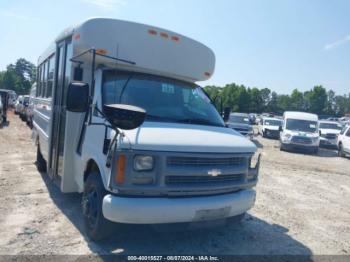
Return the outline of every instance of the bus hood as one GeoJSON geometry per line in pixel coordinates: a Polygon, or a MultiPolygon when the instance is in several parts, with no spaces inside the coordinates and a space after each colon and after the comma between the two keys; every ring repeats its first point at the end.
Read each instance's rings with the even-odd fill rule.
{"type": "Polygon", "coordinates": [[[210,126],[171,123],[153,122],[145,122],[142,126],[134,130],[124,131],[124,136],[121,137],[119,146],[126,149],[153,151],[181,152],[220,153],[252,153],[256,151],[256,146],[250,141],[235,131],[229,128],[210,126]]]}

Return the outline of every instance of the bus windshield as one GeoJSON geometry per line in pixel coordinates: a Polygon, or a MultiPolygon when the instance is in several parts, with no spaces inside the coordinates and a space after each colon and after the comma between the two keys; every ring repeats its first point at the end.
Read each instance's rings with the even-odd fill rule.
{"type": "Polygon", "coordinates": [[[217,126],[224,127],[224,122],[216,109],[201,88],[196,85],[167,78],[145,74],[113,71],[108,70],[104,72],[102,91],[103,100],[103,104],[126,104],[138,106],[146,110],[147,114],[146,120],[151,121],[156,121],[173,122],[217,126]]]}
{"type": "Polygon", "coordinates": [[[316,121],[312,121],[295,119],[287,119],[286,125],[286,129],[288,130],[297,131],[307,132],[314,133],[317,131],[317,123],[316,121]]]}

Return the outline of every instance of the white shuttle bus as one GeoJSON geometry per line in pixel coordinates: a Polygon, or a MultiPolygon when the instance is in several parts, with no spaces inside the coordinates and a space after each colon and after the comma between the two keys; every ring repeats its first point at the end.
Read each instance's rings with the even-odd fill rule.
{"type": "Polygon", "coordinates": [[[111,222],[134,224],[156,224],[194,222],[232,218],[239,219],[255,204],[255,187],[258,177],[260,157],[255,156],[256,146],[231,128],[226,128],[222,118],[197,82],[209,79],[214,72],[215,56],[209,48],[198,42],[177,33],[147,25],[111,19],[95,18],[69,28],[62,32],[55,41],[38,60],[37,92],[35,102],[33,135],[37,144],[37,163],[39,170],[44,171],[58,184],[62,192],[82,192],[82,208],[88,236],[95,241],[107,236],[111,222]]]}

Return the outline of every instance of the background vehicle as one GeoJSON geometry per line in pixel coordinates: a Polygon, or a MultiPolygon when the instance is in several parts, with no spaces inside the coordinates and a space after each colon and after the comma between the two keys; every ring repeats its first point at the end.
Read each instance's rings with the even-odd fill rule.
{"type": "Polygon", "coordinates": [[[3,122],[3,116],[2,118],[3,114],[3,109],[2,98],[0,94],[0,126],[3,122]]]}
{"type": "Polygon", "coordinates": [[[279,138],[280,136],[280,128],[282,125],[282,120],[275,118],[273,118],[265,117],[261,119],[259,124],[258,127],[258,131],[261,136],[266,137],[275,138],[279,138]]]}
{"type": "Polygon", "coordinates": [[[337,148],[338,147],[337,142],[337,137],[341,131],[342,130],[342,126],[340,123],[332,121],[319,121],[320,144],[320,146],[333,148],[337,148]]]}
{"type": "Polygon", "coordinates": [[[0,89],[0,96],[2,100],[2,115],[0,115],[1,118],[2,116],[2,122],[7,122],[7,111],[9,104],[8,106],[9,96],[9,90],[4,89],[0,89]]]}
{"type": "Polygon", "coordinates": [[[77,26],[67,29],[39,59],[37,89],[34,108],[33,135],[37,144],[37,160],[39,171],[47,170],[50,177],[58,182],[62,192],[82,192],[82,207],[87,233],[90,238],[97,240],[110,233],[109,226],[111,222],[135,224],[156,224],[189,222],[242,217],[254,205],[256,192],[253,188],[257,184],[260,158],[253,158],[257,146],[225,126],[223,120],[210,100],[195,82],[209,79],[215,68],[215,55],[209,48],[198,42],[174,32],[151,26],[117,20],[100,18],[88,20],[77,26]]]}
{"type": "Polygon", "coordinates": [[[227,126],[237,131],[243,135],[251,139],[253,139],[254,135],[254,133],[252,125],[250,124],[249,115],[250,114],[240,113],[231,113],[229,118],[227,122],[227,126]]]}
{"type": "Polygon", "coordinates": [[[33,123],[33,116],[34,102],[36,94],[36,84],[35,82],[32,86],[30,93],[29,102],[27,109],[26,107],[25,115],[26,121],[29,126],[32,127],[33,123]]]}
{"type": "Polygon", "coordinates": [[[283,119],[283,124],[280,130],[281,131],[280,140],[280,150],[300,150],[312,152],[317,154],[319,147],[318,117],[317,115],[308,113],[300,112],[285,112],[283,119]]]}
{"type": "Polygon", "coordinates": [[[23,102],[19,108],[20,108],[19,113],[19,117],[22,119],[20,120],[26,121],[26,111],[29,105],[29,101],[30,97],[29,95],[24,95],[23,98],[23,102]]]}
{"type": "Polygon", "coordinates": [[[23,104],[23,99],[24,101],[23,95],[19,95],[16,101],[15,106],[15,114],[19,114],[22,110],[23,104]]]}
{"type": "Polygon", "coordinates": [[[344,127],[342,131],[340,133],[337,140],[338,146],[338,152],[340,157],[350,156],[350,125],[345,127],[344,127]]]}

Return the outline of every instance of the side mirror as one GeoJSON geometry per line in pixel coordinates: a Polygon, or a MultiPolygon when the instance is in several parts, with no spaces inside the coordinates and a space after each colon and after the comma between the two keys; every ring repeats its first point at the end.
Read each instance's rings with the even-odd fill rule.
{"type": "Polygon", "coordinates": [[[68,85],[67,99],[67,106],[66,104],[67,111],[74,112],[82,113],[87,111],[89,106],[89,86],[87,83],[79,82],[73,82],[68,85]]]}
{"type": "Polygon", "coordinates": [[[105,116],[112,126],[118,128],[126,130],[131,130],[136,128],[140,126],[144,122],[146,115],[146,111],[143,109],[135,106],[120,104],[110,104],[108,105],[104,105],[103,111],[104,111],[105,116]]]}
{"type": "Polygon", "coordinates": [[[224,122],[227,122],[229,119],[231,111],[231,108],[229,107],[225,107],[224,110],[224,114],[223,118],[224,122]]]}
{"type": "Polygon", "coordinates": [[[283,127],[281,126],[279,126],[279,131],[282,132],[283,131],[283,127]]]}

